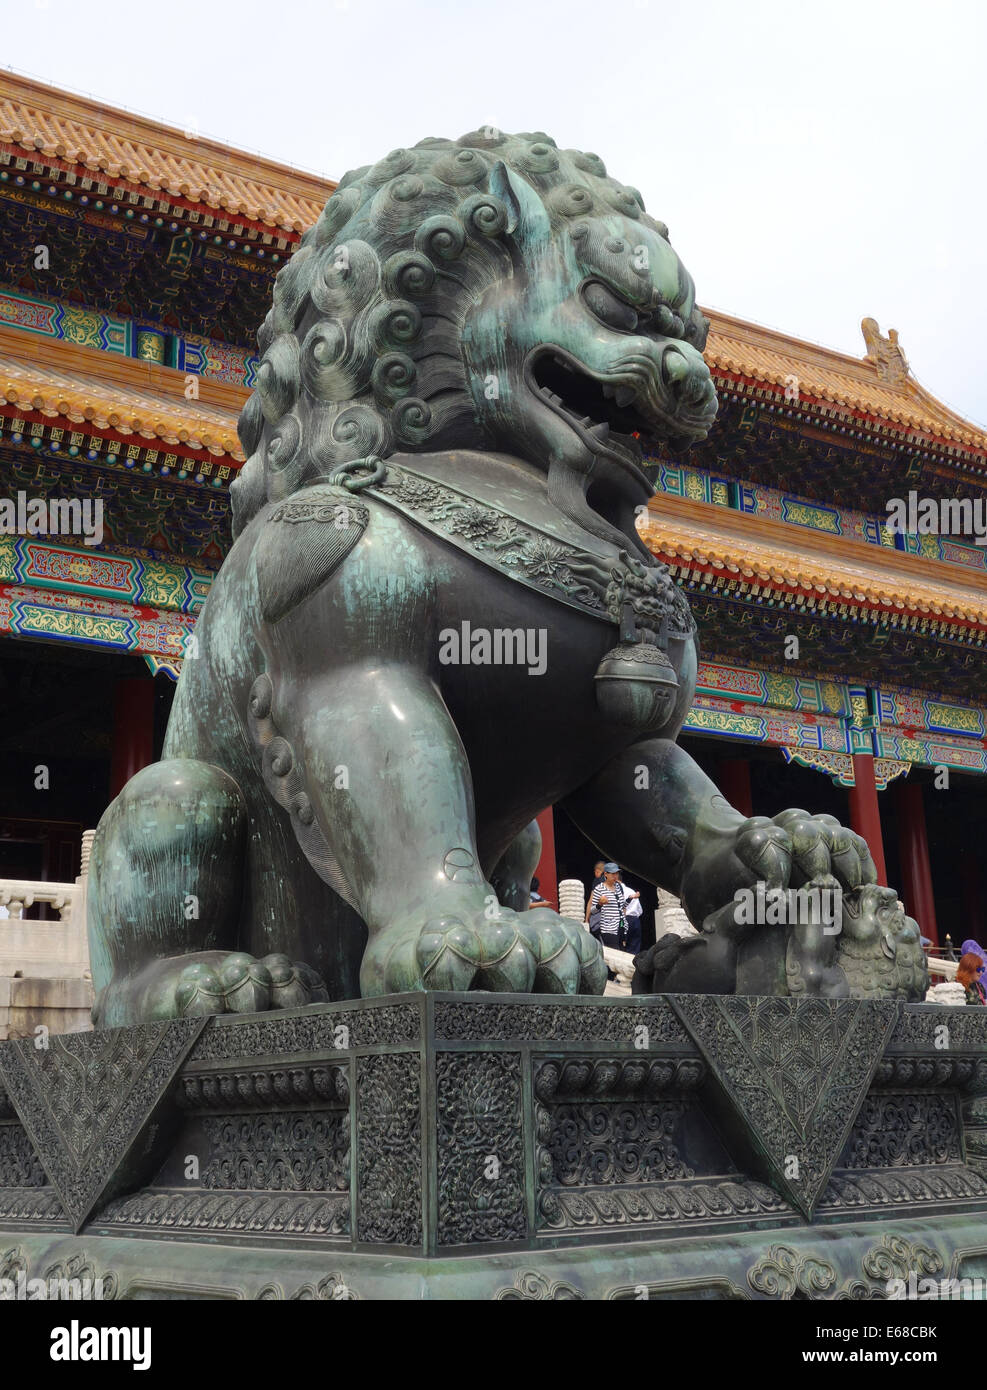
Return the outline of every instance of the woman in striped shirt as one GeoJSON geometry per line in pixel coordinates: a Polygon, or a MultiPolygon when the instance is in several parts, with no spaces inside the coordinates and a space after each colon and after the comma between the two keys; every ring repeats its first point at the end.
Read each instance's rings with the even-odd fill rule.
{"type": "Polygon", "coordinates": [[[629,889],[619,882],[620,869],[616,863],[608,862],[603,865],[603,881],[594,888],[588,902],[585,917],[587,925],[591,913],[598,910],[600,914],[599,929],[603,944],[616,948],[622,935],[625,905],[630,899],[640,897],[637,892],[629,889]]]}

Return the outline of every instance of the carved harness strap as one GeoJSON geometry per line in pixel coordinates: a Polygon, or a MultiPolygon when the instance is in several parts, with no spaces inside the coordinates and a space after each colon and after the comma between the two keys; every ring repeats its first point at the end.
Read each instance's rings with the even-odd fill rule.
{"type": "Polygon", "coordinates": [[[405,464],[387,463],[387,477],[360,488],[450,544],[511,579],[561,603],[618,626],[621,642],[665,645],[668,639],[686,640],[696,631],[687,601],[676,588],[666,565],[647,565],[623,550],[614,558],[564,542],[503,508],[481,501],[447,483],[439,483],[412,470],[405,464]]]}
{"type": "Polygon", "coordinates": [[[622,549],[616,557],[578,547],[499,506],[397,464],[370,458],[349,463],[324,483],[281,503],[271,514],[257,546],[256,558],[261,606],[265,620],[275,622],[327,581],[362,535],[369,522],[369,508],[352,497],[361,493],[401,513],[425,530],[510,579],[560,603],[618,627],[620,643],[602,658],[595,677],[598,704],[607,719],[642,731],[662,729],[675,708],[679,688],[675,669],[665,652],[669,640],[688,640],[696,629],[687,602],[674,585],[666,565],[648,565],[622,549]]]}

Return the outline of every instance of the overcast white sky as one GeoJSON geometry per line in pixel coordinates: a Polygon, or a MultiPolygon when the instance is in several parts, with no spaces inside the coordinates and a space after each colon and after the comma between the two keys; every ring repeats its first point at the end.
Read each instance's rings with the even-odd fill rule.
{"type": "Polygon", "coordinates": [[[987,5],[981,0],[733,0],[461,0],[324,0],[310,5],[294,0],[168,0],[166,7],[130,0],[30,0],[4,6],[0,61],[20,71],[333,177],[428,135],[456,137],[487,122],[510,131],[546,130],[561,145],[598,152],[614,176],[641,189],[649,211],[669,224],[673,243],[696,279],[701,303],[861,356],[860,317],[897,328],[914,373],[929,390],[970,418],[987,425],[987,383],[982,364],[987,301],[987,160],[987,5]]]}

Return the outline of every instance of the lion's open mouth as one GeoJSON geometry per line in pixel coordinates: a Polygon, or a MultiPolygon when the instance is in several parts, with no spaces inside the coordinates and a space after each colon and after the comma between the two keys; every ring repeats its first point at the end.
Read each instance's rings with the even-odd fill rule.
{"type": "Polygon", "coordinates": [[[638,410],[638,394],[633,386],[616,382],[610,383],[593,375],[575,359],[557,349],[545,349],[534,354],[530,360],[528,374],[531,387],[555,412],[564,416],[592,446],[621,450],[636,464],[642,457],[642,437],[647,431],[647,425],[638,410]]]}

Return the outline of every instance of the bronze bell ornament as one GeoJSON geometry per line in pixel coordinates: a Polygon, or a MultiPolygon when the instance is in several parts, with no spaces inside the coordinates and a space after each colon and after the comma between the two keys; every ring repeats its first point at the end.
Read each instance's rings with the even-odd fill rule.
{"type": "Polygon", "coordinates": [[[613,648],[601,659],[595,675],[597,703],[604,716],[615,723],[640,729],[659,729],[666,723],[674,707],[679,688],[675,670],[665,652],[655,645],[627,643],[613,648]]]}

